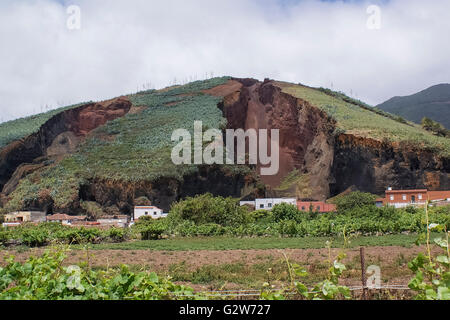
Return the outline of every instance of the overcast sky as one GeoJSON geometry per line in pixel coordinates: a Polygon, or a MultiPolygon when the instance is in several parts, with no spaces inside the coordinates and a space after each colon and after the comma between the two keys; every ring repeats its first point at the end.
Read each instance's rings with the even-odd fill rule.
{"type": "Polygon", "coordinates": [[[53,0],[0,0],[0,120],[7,120],[32,114],[50,108],[91,100],[100,100],[134,92],[145,84],[158,88],[172,84],[175,78],[179,81],[205,78],[206,74],[275,79],[327,87],[343,91],[371,104],[377,104],[393,96],[411,94],[435,84],[450,81],[450,0],[337,1],[299,0],[88,0],[73,1],[53,0]],[[75,3],[81,10],[81,29],[72,31],[67,28],[67,7],[75,3]],[[372,3],[381,7],[381,30],[372,30],[367,27],[368,14],[367,9],[372,3]]]}

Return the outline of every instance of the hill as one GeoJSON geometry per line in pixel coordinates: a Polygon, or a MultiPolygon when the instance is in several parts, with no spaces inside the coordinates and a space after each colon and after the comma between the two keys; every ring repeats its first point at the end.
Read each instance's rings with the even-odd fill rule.
{"type": "Polygon", "coordinates": [[[237,199],[258,196],[295,196],[301,199],[325,200],[350,188],[380,194],[389,186],[400,188],[424,188],[437,189],[450,187],[450,139],[434,136],[419,126],[330,90],[269,80],[239,79],[223,77],[157,90],[145,91],[102,102],[92,102],[64,108],[51,113],[9,122],[0,126],[0,173],[0,186],[3,211],[24,210],[41,210],[74,214],[130,214],[135,204],[145,199],[167,211],[173,202],[188,196],[210,192],[215,195],[230,196],[237,199]],[[171,160],[172,132],[176,129],[183,128],[193,132],[193,122],[201,119],[205,128],[232,129],[280,129],[280,170],[275,176],[259,176],[260,165],[174,165],[171,160]]]}
{"type": "Polygon", "coordinates": [[[450,84],[439,84],[412,95],[403,97],[395,97],[377,106],[380,109],[403,117],[416,123],[420,123],[423,118],[427,117],[442,124],[448,129],[450,129],[450,84]]]}

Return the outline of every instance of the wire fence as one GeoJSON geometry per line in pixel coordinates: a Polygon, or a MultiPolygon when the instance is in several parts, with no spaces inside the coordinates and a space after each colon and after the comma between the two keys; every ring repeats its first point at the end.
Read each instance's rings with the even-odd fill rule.
{"type": "MultiPolygon", "coordinates": [[[[212,291],[198,292],[195,294],[184,295],[178,296],[187,298],[191,297],[195,297],[199,294],[207,298],[225,298],[259,298],[262,292],[270,293],[274,293],[283,292],[283,296],[290,297],[299,296],[299,293],[292,291],[286,291],[283,289],[258,290],[254,289],[250,289],[248,290],[228,290],[212,291]]],[[[408,286],[400,284],[391,284],[393,285],[373,286],[352,286],[348,287],[351,292],[356,292],[366,290],[370,292],[379,291],[412,291],[408,286]]],[[[308,294],[313,294],[320,293],[319,291],[312,291],[308,294]]]]}

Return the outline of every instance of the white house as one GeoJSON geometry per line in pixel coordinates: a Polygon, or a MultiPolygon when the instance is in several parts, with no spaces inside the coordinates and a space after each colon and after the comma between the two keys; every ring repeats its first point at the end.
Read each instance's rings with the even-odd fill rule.
{"type": "Polygon", "coordinates": [[[272,210],[273,207],[278,204],[285,203],[297,206],[297,199],[293,198],[267,198],[263,199],[257,199],[254,201],[241,201],[240,204],[241,206],[246,205],[246,204],[255,206],[256,211],[257,210],[272,210]]]}
{"type": "Polygon", "coordinates": [[[137,221],[140,217],[147,216],[151,217],[153,219],[157,219],[166,217],[167,215],[163,213],[163,210],[158,208],[159,207],[151,206],[136,206],[134,209],[133,217],[133,221],[137,221]]]}

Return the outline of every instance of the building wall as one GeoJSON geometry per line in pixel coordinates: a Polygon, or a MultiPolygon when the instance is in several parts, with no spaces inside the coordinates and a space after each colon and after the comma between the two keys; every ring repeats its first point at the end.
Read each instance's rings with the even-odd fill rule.
{"type": "Polygon", "coordinates": [[[255,209],[258,210],[264,209],[265,210],[272,210],[273,207],[278,204],[284,203],[291,204],[295,206],[297,201],[293,198],[267,198],[265,199],[256,199],[255,202],[255,209]]]}
{"type": "Polygon", "coordinates": [[[8,214],[5,215],[5,221],[8,222],[45,222],[46,220],[46,213],[44,212],[32,211],[27,211],[25,212],[15,212],[8,214]]]}
{"type": "Polygon", "coordinates": [[[386,191],[386,196],[385,201],[389,204],[404,204],[425,203],[427,199],[427,190],[400,190],[398,191],[386,191]]]}
{"type": "Polygon", "coordinates": [[[312,204],[312,208],[313,212],[320,212],[324,213],[329,212],[333,212],[337,210],[336,205],[332,204],[328,204],[324,202],[310,202],[298,201],[297,204],[299,210],[302,211],[309,211],[312,204]]]}
{"type": "Polygon", "coordinates": [[[138,220],[141,217],[145,216],[149,216],[154,219],[158,219],[162,217],[163,217],[163,210],[156,207],[135,207],[134,212],[134,220],[138,220]]]}

